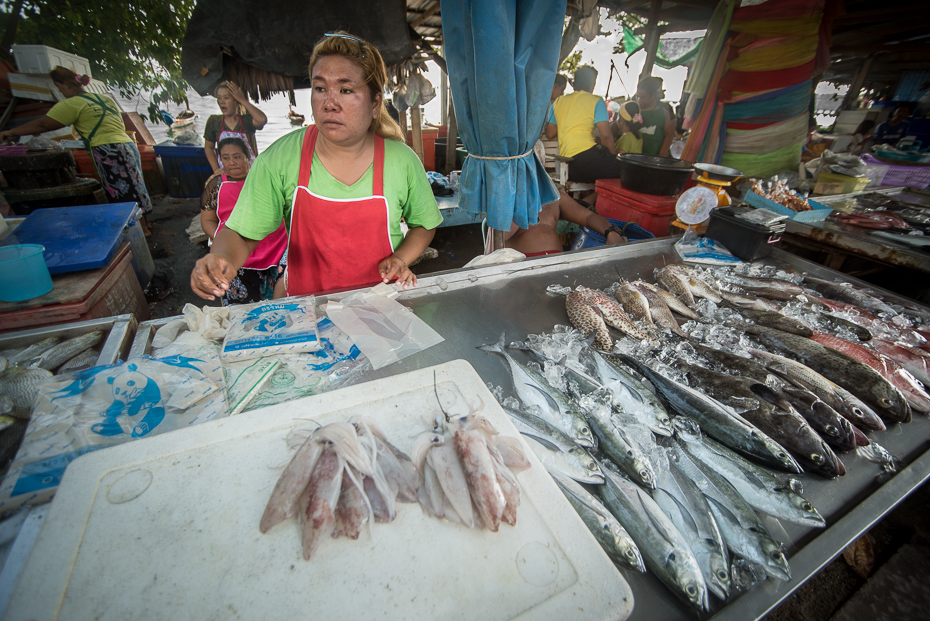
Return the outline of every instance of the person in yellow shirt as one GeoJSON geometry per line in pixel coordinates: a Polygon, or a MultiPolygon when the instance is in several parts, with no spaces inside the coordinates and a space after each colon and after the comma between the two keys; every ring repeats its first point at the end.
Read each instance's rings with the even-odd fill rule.
{"type": "Polygon", "coordinates": [[[617,153],[624,153],[641,154],[643,151],[643,138],[640,132],[643,124],[643,118],[640,113],[638,104],[634,102],[625,102],[620,108],[618,115],[618,125],[621,131],[621,136],[617,140],[615,144],[615,149],[617,153]]]}
{"type": "Polygon", "coordinates": [[[545,136],[550,139],[558,137],[560,156],[574,158],[569,164],[568,177],[573,181],[588,183],[604,178],[620,178],[620,163],[616,156],[613,137],[609,127],[609,118],[606,104],[603,99],[593,94],[597,72],[592,66],[582,66],[576,70],[572,84],[575,92],[557,98],[550,110],[545,136]],[[594,140],[595,129],[600,140],[600,145],[594,140]]]}
{"type": "MultiPolygon", "coordinates": [[[[122,117],[115,103],[109,96],[85,92],[84,87],[90,83],[90,76],[76,74],[73,70],[59,66],[48,74],[66,99],[54,105],[44,116],[9,130],[0,132],[0,142],[7,141],[14,137],[39,134],[72,125],[83,140],[96,169],[109,203],[136,202],[145,215],[152,211],[152,202],[144,183],[140,153],[132,140],[126,133],[122,117]]],[[[151,234],[144,215],[140,224],[146,237],[151,234]]]]}

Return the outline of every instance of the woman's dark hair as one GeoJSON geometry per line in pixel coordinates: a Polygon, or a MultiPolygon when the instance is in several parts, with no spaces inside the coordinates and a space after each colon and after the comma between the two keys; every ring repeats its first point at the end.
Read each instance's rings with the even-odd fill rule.
{"type": "Polygon", "coordinates": [[[643,125],[643,124],[634,120],[627,121],[622,115],[625,110],[631,117],[634,117],[641,112],[639,106],[636,102],[628,101],[621,104],[620,119],[627,124],[631,132],[637,140],[643,139],[640,131],[643,125]]]}
{"type": "Polygon", "coordinates": [[[869,119],[862,121],[853,133],[856,134],[861,134],[865,135],[869,133],[875,126],[875,122],[869,119]]]}
{"type": "Polygon", "coordinates": [[[61,66],[57,66],[49,72],[49,76],[55,83],[76,83],[82,86],[87,86],[91,80],[90,76],[84,75],[80,75],[71,69],[61,66]]]}
{"type": "Polygon", "coordinates": [[[219,153],[225,146],[234,146],[240,149],[247,159],[251,159],[248,147],[242,139],[237,137],[229,137],[220,141],[217,145],[217,152],[219,153]]]}

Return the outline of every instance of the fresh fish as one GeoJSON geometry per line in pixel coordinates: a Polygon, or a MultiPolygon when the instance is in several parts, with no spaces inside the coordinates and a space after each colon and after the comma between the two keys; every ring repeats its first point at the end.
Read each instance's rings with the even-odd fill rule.
{"type": "Polygon", "coordinates": [[[741,309],[740,313],[755,324],[780,330],[805,337],[810,337],[814,334],[812,329],[796,319],[787,316],[779,312],[763,311],[757,311],[749,309],[741,309]]]}
{"type": "Polygon", "coordinates": [[[700,317],[680,299],[671,293],[650,283],[639,280],[635,282],[638,286],[651,291],[661,298],[670,310],[682,316],[692,320],[699,321],[700,317]]]}
{"type": "Polygon", "coordinates": [[[930,354],[920,349],[881,339],[874,339],[870,344],[875,350],[895,361],[909,372],[926,386],[930,386],[930,354]]]}
{"type": "Polygon", "coordinates": [[[832,312],[842,312],[853,315],[856,315],[867,321],[878,321],[881,319],[874,313],[854,304],[850,304],[806,293],[805,297],[809,299],[812,310],[822,312],[826,309],[832,312]],[[817,304],[823,307],[812,306],[817,304]]]}
{"type": "Polygon", "coordinates": [[[587,337],[593,333],[595,337],[595,345],[600,349],[607,351],[611,350],[613,346],[613,340],[609,333],[607,326],[601,314],[595,309],[586,303],[583,292],[576,290],[566,295],[566,311],[572,325],[587,337]]]}
{"type": "Polygon", "coordinates": [[[54,375],[45,369],[36,369],[19,366],[13,366],[0,373],[0,394],[9,397],[12,402],[13,409],[11,413],[15,416],[26,418],[30,416],[40,385],[54,375]]]}
{"type": "Polygon", "coordinates": [[[616,299],[621,305],[623,309],[630,317],[636,321],[640,321],[645,323],[654,330],[656,328],[651,316],[649,302],[645,295],[630,283],[622,283],[616,290],[614,295],[616,299]]]}
{"type": "Polygon", "coordinates": [[[882,312],[894,315],[898,314],[892,307],[875,297],[861,291],[848,284],[833,282],[805,275],[804,284],[830,298],[858,306],[876,312],[882,312]]]}
{"type": "Polygon", "coordinates": [[[4,371],[4,370],[9,366],[8,361],[5,357],[1,356],[0,357],[0,372],[4,371]]]}
{"type": "Polygon", "coordinates": [[[642,573],[646,570],[641,554],[631,536],[599,500],[571,479],[557,473],[552,473],[553,479],[607,554],[617,565],[642,573]]]}
{"type": "Polygon", "coordinates": [[[853,394],[802,363],[780,355],[750,348],[747,351],[756,358],[762,361],[770,370],[798,386],[813,393],[856,426],[867,430],[884,431],[886,428],[880,417],[872,411],[869,407],[853,394]]]}
{"type": "MultiPolygon", "coordinates": [[[[925,391],[922,384],[902,367],[892,360],[875,351],[849,341],[821,333],[814,333],[813,340],[825,346],[866,365],[882,376],[901,392],[910,407],[920,412],[930,413],[930,396],[925,391]]],[[[902,422],[910,422],[911,418],[909,411],[906,417],[902,422]]]]}
{"type": "MultiPolygon", "coordinates": [[[[7,425],[2,429],[0,429],[0,473],[5,473],[7,465],[12,461],[20,447],[28,425],[28,421],[20,419],[12,419],[12,423],[7,425]]],[[[11,417],[2,417],[6,419],[11,417]]],[[[3,421],[6,423],[10,421],[3,421]]]]}
{"type": "Polygon", "coordinates": [[[749,358],[727,351],[717,349],[698,343],[690,343],[699,354],[712,363],[712,367],[719,371],[755,380],[762,383],[767,383],[773,374],[761,364],[749,358]]]}
{"type": "Polygon", "coordinates": [[[599,446],[600,450],[626,473],[636,483],[648,489],[654,489],[656,480],[656,469],[651,460],[621,426],[615,424],[611,417],[609,408],[605,405],[594,402],[586,410],[588,420],[600,441],[599,446]]]}
{"type": "Polygon", "coordinates": [[[647,287],[640,281],[636,281],[631,285],[644,295],[648,303],[650,316],[654,323],[673,332],[678,335],[684,337],[688,336],[681,328],[668,305],[661,295],[652,288],[647,287]]]}
{"type": "Polygon", "coordinates": [[[13,411],[13,403],[11,399],[5,395],[0,395],[0,415],[5,419],[9,419],[6,424],[8,424],[14,420],[12,416],[10,416],[13,411]]]}
{"type": "Polygon", "coordinates": [[[616,329],[638,340],[645,340],[648,336],[639,329],[616,301],[598,290],[577,286],[575,292],[580,292],[584,303],[597,311],[607,325],[616,329]]]}
{"type": "Polygon", "coordinates": [[[678,270],[673,269],[673,266],[668,265],[655,271],[655,280],[664,287],[679,300],[689,308],[693,309],[695,305],[694,295],[689,285],[689,279],[685,274],[678,270]]]}
{"type": "Polygon", "coordinates": [[[676,457],[676,463],[695,484],[707,500],[717,524],[730,551],[744,557],[765,568],[767,574],[779,580],[790,581],[790,569],[781,545],[771,536],[751,506],[739,493],[727,479],[717,474],[715,470],[692,460],[680,445],[674,443],[671,449],[676,457]]]}
{"type": "Polygon", "coordinates": [[[810,339],[759,326],[752,325],[745,327],[747,331],[768,348],[777,350],[789,357],[798,360],[818,373],[861,398],[881,416],[895,422],[901,422],[910,419],[910,408],[902,393],[879,373],[867,365],[810,339]]]}
{"type": "Polygon", "coordinates": [[[637,486],[605,465],[606,483],[597,489],[606,506],[630,534],[641,553],[646,566],[654,573],[677,595],[681,597],[699,611],[709,610],[707,589],[701,570],[685,539],[650,496],[637,486]]]}
{"type": "Polygon", "coordinates": [[[722,600],[728,599],[730,591],[729,564],[726,545],[704,496],[692,481],[680,470],[672,456],[669,460],[669,468],[661,473],[656,488],[652,494],[655,501],[689,543],[689,547],[699,566],[709,589],[722,600]]]}
{"type": "Polygon", "coordinates": [[[50,337],[34,344],[30,346],[8,359],[9,366],[24,366],[29,363],[32,359],[36,358],[59,343],[60,337],[50,337]]]}
{"type": "Polygon", "coordinates": [[[751,379],[732,376],[720,373],[698,366],[680,362],[676,366],[684,372],[691,386],[697,387],[710,397],[739,410],[740,416],[790,452],[809,469],[829,478],[845,475],[845,467],[825,442],[798,413],[793,410],[789,403],[780,398],[766,385],[751,379]]]}
{"type": "Polygon", "coordinates": [[[753,295],[749,295],[732,292],[721,289],[720,294],[724,301],[730,306],[739,309],[749,309],[761,311],[778,312],[781,310],[779,305],[765,298],[753,295]]]}
{"type": "Polygon", "coordinates": [[[96,365],[99,357],[99,353],[91,348],[78,354],[63,364],[56,373],[59,375],[92,367],[96,365]]]}
{"type": "Polygon", "coordinates": [[[479,346],[480,350],[499,354],[504,357],[511,371],[515,391],[524,404],[538,407],[540,416],[567,434],[581,446],[587,448],[595,448],[596,442],[582,412],[560,391],[549,384],[542,375],[517,362],[504,349],[504,334],[497,343],[479,346]]]}
{"type": "Polygon", "coordinates": [[[797,486],[796,480],[783,481],[762,468],[758,467],[724,446],[703,435],[697,423],[685,417],[678,417],[675,422],[676,438],[681,446],[695,462],[712,469],[729,482],[753,508],[768,515],[806,526],[825,527],[825,521],[813,506],[792,488],[797,486]]]}
{"type": "Polygon", "coordinates": [[[828,325],[834,330],[838,330],[843,329],[852,332],[860,341],[865,342],[871,341],[873,337],[872,332],[867,328],[844,318],[828,313],[820,312],[818,315],[822,321],[828,325]]]}
{"type": "Polygon", "coordinates": [[[103,332],[98,330],[67,340],[56,345],[43,353],[32,362],[29,366],[49,370],[53,370],[60,366],[78,354],[94,346],[100,342],[103,337],[103,332]]]}
{"type": "Polygon", "coordinates": [[[686,277],[688,286],[694,296],[708,299],[717,304],[722,303],[722,298],[717,288],[703,280],[702,275],[697,269],[684,265],[673,265],[668,267],[681,273],[686,277]]]}
{"type": "Polygon", "coordinates": [[[844,452],[852,450],[858,446],[858,436],[855,432],[854,426],[831,407],[814,394],[806,390],[792,387],[788,387],[778,393],[785,396],[795,409],[831,447],[844,452]]]}
{"type": "Polygon", "coordinates": [[[656,388],[673,409],[698,421],[706,433],[733,449],[754,458],[770,466],[800,474],[801,468],[792,456],[778,443],[742,417],[734,413],[718,401],[697,390],[674,381],[655,371],[646,364],[624,355],[617,356],[646,377],[656,388]]]}
{"type": "Polygon", "coordinates": [[[793,283],[779,279],[765,278],[759,278],[743,276],[730,272],[720,276],[720,280],[737,286],[752,294],[764,297],[773,300],[785,301],[792,300],[795,296],[805,294],[804,289],[793,283]]]}
{"type": "Polygon", "coordinates": [[[668,437],[673,434],[671,420],[665,408],[655,394],[642,382],[626,371],[617,363],[611,362],[612,357],[595,351],[592,356],[597,377],[611,394],[615,404],[619,405],[623,412],[632,416],[643,423],[655,434],[668,437]]]}
{"type": "Polygon", "coordinates": [[[461,462],[472,499],[484,526],[493,532],[497,532],[507,504],[507,499],[501,486],[486,440],[480,430],[457,429],[453,435],[453,443],[457,454],[461,462]]]}
{"type": "Polygon", "coordinates": [[[526,436],[525,440],[539,460],[550,474],[557,473],[582,483],[598,485],[603,483],[604,477],[599,465],[585,450],[580,447],[572,451],[566,452],[556,450],[549,445],[533,436],[526,436]]]}

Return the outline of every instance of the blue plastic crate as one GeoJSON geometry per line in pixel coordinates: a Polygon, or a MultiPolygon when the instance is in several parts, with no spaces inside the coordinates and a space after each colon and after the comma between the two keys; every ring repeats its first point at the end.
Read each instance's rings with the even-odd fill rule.
{"type": "Polygon", "coordinates": [[[168,189],[168,194],[175,198],[192,198],[201,196],[205,183],[213,173],[212,168],[207,159],[203,147],[175,145],[170,140],[154,146],[155,154],[161,157],[168,189]]]}
{"type": "MultiPolygon", "coordinates": [[[[606,245],[606,240],[604,236],[597,232],[587,227],[581,226],[570,249],[574,250],[597,247],[606,245]]],[[[633,241],[656,238],[654,234],[646,230],[634,223],[628,223],[617,219],[606,218],[608,222],[624,231],[624,234],[629,241],[633,241]]]]}
{"type": "Polygon", "coordinates": [[[801,222],[819,222],[824,220],[832,213],[833,209],[809,199],[808,202],[814,210],[801,212],[796,212],[753,192],[749,191],[744,195],[743,200],[746,204],[759,208],[764,208],[779,214],[789,216],[789,219],[801,222]]]}

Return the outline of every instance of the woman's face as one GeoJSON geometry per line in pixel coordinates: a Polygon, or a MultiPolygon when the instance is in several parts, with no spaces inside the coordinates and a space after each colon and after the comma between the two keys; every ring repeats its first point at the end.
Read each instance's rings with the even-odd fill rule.
{"type": "Polygon", "coordinates": [[[217,102],[221,111],[224,116],[234,116],[237,112],[237,103],[226,88],[219,88],[216,93],[217,102]]]}
{"type": "Polygon", "coordinates": [[[639,88],[636,93],[636,100],[641,109],[648,109],[654,106],[657,102],[656,93],[642,88],[639,88]]]}
{"type": "Polygon", "coordinates": [[[239,179],[246,177],[250,168],[250,158],[236,145],[227,145],[220,149],[220,159],[227,175],[239,179]]]}
{"type": "Polygon", "coordinates": [[[58,88],[61,93],[64,97],[69,98],[76,95],[80,92],[78,86],[77,82],[62,82],[64,83],[55,82],[55,84],[58,88]]]}
{"type": "Polygon", "coordinates": [[[343,56],[332,55],[320,58],[314,66],[311,75],[311,102],[314,121],[323,137],[329,142],[339,145],[351,145],[366,138],[373,120],[377,117],[381,102],[381,93],[376,94],[373,98],[369,88],[364,82],[364,71],[354,62],[343,56]]]}

